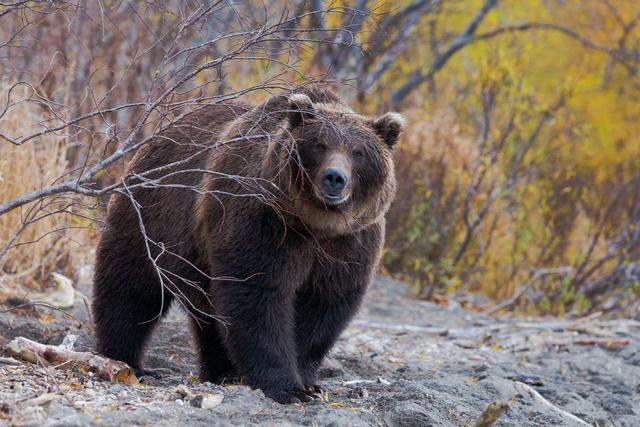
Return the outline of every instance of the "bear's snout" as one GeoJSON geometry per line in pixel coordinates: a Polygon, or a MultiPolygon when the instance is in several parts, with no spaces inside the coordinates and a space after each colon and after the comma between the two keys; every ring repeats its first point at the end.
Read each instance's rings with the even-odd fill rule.
{"type": "Polygon", "coordinates": [[[330,154],[322,161],[317,170],[316,178],[314,187],[317,198],[327,205],[335,206],[344,202],[349,198],[351,190],[351,164],[348,157],[341,152],[335,152],[330,154]]]}
{"type": "Polygon", "coordinates": [[[323,192],[322,197],[323,201],[328,205],[337,205],[347,200],[348,196],[348,191],[346,190],[349,179],[347,173],[337,168],[326,168],[322,174],[321,183],[323,192]]]}
{"type": "Polygon", "coordinates": [[[329,168],[324,171],[322,182],[324,188],[327,193],[331,194],[338,195],[342,193],[343,189],[346,187],[348,179],[345,173],[337,169],[329,168]]]}

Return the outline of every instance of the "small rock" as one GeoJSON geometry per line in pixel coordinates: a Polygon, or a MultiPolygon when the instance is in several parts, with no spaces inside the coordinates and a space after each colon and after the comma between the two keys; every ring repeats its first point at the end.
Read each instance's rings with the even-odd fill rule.
{"type": "Polygon", "coordinates": [[[110,386],[108,392],[111,394],[115,395],[120,393],[126,389],[125,385],[120,383],[110,386]]]}
{"type": "Polygon", "coordinates": [[[73,350],[73,348],[78,337],[74,334],[72,333],[68,333],[64,338],[62,343],[58,346],[66,350],[73,350]]]}
{"type": "Polygon", "coordinates": [[[223,400],[224,395],[220,394],[208,394],[206,395],[197,395],[190,400],[190,405],[197,408],[206,409],[212,409],[219,405],[223,400]]]}
{"type": "Polygon", "coordinates": [[[384,347],[380,341],[376,340],[373,340],[366,343],[367,347],[368,347],[369,351],[376,353],[383,353],[384,351],[384,347]]]}
{"type": "Polygon", "coordinates": [[[184,385],[179,385],[175,387],[174,391],[175,393],[182,398],[186,398],[188,399],[192,397],[193,395],[189,389],[184,385]]]}
{"type": "Polygon", "coordinates": [[[350,393],[350,397],[353,398],[362,399],[366,399],[369,397],[369,393],[367,389],[363,387],[355,387],[350,393]]]}
{"type": "Polygon", "coordinates": [[[181,399],[176,399],[175,402],[178,406],[182,406],[184,405],[184,401],[181,399]]]}
{"type": "Polygon", "coordinates": [[[201,409],[211,409],[217,406],[222,403],[223,399],[223,395],[221,394],[210,394],[203,397],[201,409]]]}
{"type": "Polygon", "coordinates": [[[190,400],[190,405],[193,406],[191,407],[202,408],[203,395],[197,395],[190,400]]]}
{"type": "Polygon", "coordinates": [[[353,343],[352,342],[348,342],[343,344],[344,345],[343,349],[343,353],[350,354],[355,354],[359,353],[358,347],[353,343]]]}

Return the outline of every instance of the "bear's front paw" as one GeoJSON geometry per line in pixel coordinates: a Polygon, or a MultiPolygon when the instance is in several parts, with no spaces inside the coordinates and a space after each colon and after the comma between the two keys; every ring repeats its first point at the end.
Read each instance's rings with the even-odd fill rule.
{"type": "Polygon", "coordinates": [[[304,403],[312,401],[315,398],[309,394],[304,390],[299,390],[263,390],[266,396],[282,404],[304,403]]]}
{"type": "Polygon", "coordinates": [[[300,369],[300,375],[302,383],[307,391],[312,391],[314,392],[321,391],[320,387],[317,384],[318,377],[316,368],[312,366],[300,369]]]}

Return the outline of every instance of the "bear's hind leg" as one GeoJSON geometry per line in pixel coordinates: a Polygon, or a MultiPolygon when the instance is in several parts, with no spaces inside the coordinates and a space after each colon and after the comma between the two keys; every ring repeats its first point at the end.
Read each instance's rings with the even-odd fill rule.
{"type": "Polygon", "coordinates": [[[160,290],[160,283],[151,270],[139,260],[124,259],[129,263],[115,263],[97,262],[94,284],[93,313],[98,352],[108,357],[126,362],[140,374],[145,373],[142,367],[142,359],[144,348],[154,327],[171,304],[172,295],[164,289],[160,290]]]}

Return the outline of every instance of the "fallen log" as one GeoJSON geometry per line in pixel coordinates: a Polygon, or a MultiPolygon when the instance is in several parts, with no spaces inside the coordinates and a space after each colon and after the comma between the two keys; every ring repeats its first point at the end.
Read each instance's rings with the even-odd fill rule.
{"type": "Polygon", "coordinates": [[[52,367],[60,369],[78,368],[82,370],[94,372],[99,378],[109,381],[117,381],[129,384],[137,383],[138,381],[134,371],[128,364],[99,355],[87,352],[80,352],[71,350],[62,346],[47,345],[36,342],[23,337],[17,337],[10,342],[7,347],[8,352],[15,358],[43,366],[52,367]]]}

